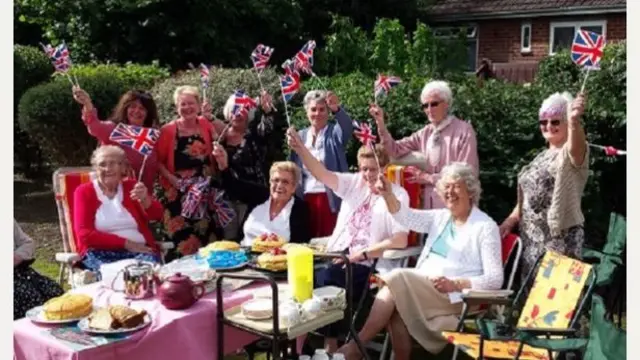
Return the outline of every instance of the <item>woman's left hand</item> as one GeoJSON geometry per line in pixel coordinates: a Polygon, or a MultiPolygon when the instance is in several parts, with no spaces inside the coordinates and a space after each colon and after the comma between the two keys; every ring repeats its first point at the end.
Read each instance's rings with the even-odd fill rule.
{"type": "Polygon", "coordinates": [[[262,109],[265,114],[270,113],[274,107],[273,102],[272,96],[264,90],[262,92],[261,90],[260,101],[260,105],[262,109]]]}
{"type": "Polygon", "coordinates": [[[130,194],[131,198],[136,201],[140,202],[140,203],[145,209],[149,207],[151,202],[148,193],[146,186],[143,183],[139,182],[134,185],[134,187],[130,194]]]}
{"type": "Polygon", "coordinates": [[[212,115],[212,108],[211,104],[207,101],[205,100],[202,106],[201,110],[202,116],[210,120],[212,120],[213,116],[212,115]]]}
{"type": "Polygon", "coordinates": [[[334,113],[335,113],[339,110],[340,106],[340,102],[336,94],[332,92],[328,92],[326,99],[326,103],[330,110],[334,113]]]}
{"type": "Polygon", "coordinates": [[[431,280],[434,286],[439,292],[444,293],[448,293],[455,292],[459,291],[455,283],[451,280],[445,277],[438,277],[431,279],[431,280]]]}
{"type": "Polygon", "coordinates": [[[570,117],[570,121],[574,122],[579,121],[582,116],[584,113],[584,111],[586,103],[586,94],[584,93],[579,93],[576,99],[572,102],[571,107],[570,117]]]}

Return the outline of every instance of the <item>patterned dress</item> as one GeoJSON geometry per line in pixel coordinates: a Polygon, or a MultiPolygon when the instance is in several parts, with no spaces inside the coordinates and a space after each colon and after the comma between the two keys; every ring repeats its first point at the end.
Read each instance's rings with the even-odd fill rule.
{"type": "MultiPolygon", "coordinates": [[[[182,202],[186,193],[170,185],[158,196],[165,209],[164,220],[164,229],[169,240],[175,244],[174,250],[167,255],[166,261],[170,261],[177,257],[196,253],[198,249],[216,238],[207,218],[197,220],[187,219],[182,216],[182,202]]],[[[205,147],[204,140],[199,134],[181,137],[176,134],[174,161],[176,170],[175,175],[181,179],[210,176],[212,171],[210,160],[205,147]]]]}
{"type": "Polygon", "coordinates": [[[523,194],[522,211],[520,226],[520,235],[523,242],[523,251],[521,261],[521,280],[523,281],[539,256],[548,249],[577,259],[581,258],[581,252],[585,236],[584,227],[580,225],[563,230],[559,236],[552,236],[548,222],[547,217],[551,204],[558,166],[557,158],[561,154],[559,149],[547,149],[539,154],[532,162],[524,167],[518,177],[518,182],[523,194]]]}
{"type": "Polygon", "coordinates": [[[58,284],[49,278],[40,274],[31,268],[29,261],[14,267],[13,276],[14,310],[14,320],[25,317],[26,312],[34,307],[42,305],[51,298],[62,295],[64,291],[58,284]]]}

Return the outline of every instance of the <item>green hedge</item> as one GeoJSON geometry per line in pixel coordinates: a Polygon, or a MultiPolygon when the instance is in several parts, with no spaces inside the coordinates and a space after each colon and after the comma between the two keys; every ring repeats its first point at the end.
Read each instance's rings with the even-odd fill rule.
{"type": "MultiPolygon", "coordinates": [[[[97,141],[90,136],[81,120],[80,107],[73,99],[68,79],[59,76],[51,82],[33,87],[22,96],[18,110],[18,117],[20,125],[38,145],[52,166],[86,165],[97,141]]],[[[101,118],[107,118],[122,94],[132,88],[149,88],[152,84],[168,75],[167,70],[152,66],[128,65],[123,66],[111,65],[85,65],[74,67],[73,73],[82,87],[90,94],[101,118]]]]}
{"type": "Polygon", "coordinates": [[[14,146],[14,163],[25,172],[37,171],[41,162],[41,155],[39,149],[29,137],[28,134],[21,129],[17,120],[18,106],[19,100],[26,90],[31,87],[49,80],[53,70],[53,66],[42,50],[36,47],[20,45],[14,45],[14,143],[19,146],[14,146]]]}

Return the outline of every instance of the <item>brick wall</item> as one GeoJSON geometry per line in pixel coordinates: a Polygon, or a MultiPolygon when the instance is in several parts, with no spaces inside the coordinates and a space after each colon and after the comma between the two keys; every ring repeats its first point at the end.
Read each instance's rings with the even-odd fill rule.
{"type": "Polygon", "coordinates": [[[478,22],[478,59],[489,58],[495,63],[518,62],[536,62],[548,55],[549,51],[550,23],[558,21],[585,21],[606,20],[606,34],[608,42],[626,39],[626,14],[605,14],[604,15],[577,17],[550,17],[530,19],[509,19],[478,22]],[[531,52],[526,54],[521,53],[521,26],[522,22],[529,22],[531,26],[531,52]]]}

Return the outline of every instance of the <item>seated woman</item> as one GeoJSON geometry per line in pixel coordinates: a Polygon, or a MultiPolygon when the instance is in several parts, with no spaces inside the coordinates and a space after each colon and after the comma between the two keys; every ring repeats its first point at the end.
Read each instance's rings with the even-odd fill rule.
{"type": "Polygon", "coordinates": [[[151,220],[162,220],[163,209],[160,203],[152,198],[144,184],[129,179],[123,180],[127,167],[125,152],[119,147],[112,145],[103,145],[94,151],[91,161],[97,175],[96,179],[89,183],[82,184],[75,190],[73,215],[74,231],[79,243],[79,252],[83,257],[82,264],[90,270],[98,272],[101,264],[131,258],[154,262],[160,262],[160,250],[147,223],[151,220]]]}
{"type": "MultiPolygon", "coordinates": [[[[342,203],[336,226],[327,246],[327,250],[334,252],[347,252],[353,269],[353,298],[356,303],[368,283],[373,259],[381,256],[385,250],[395,248],[405,248],[407,244],[408,230],[393,219],[387,210],[381,195],[374,186],[382,169],[388,164],[389,158],[381,145],[376,145],[374,150],[368,146],[362,146],[357,153],[359,174],[342,173],[329,171],[305,146],[295,129],[290,128],[288,132],[288,144],[296,153],[313,177],[329,188],[342,199],[342,203]]],[[[313,274],[316,287],[329,286],[345,287],[345,270],[342,264],[334,264],[313,274]]],[[[325,346],[330,353],[337,349],[337,337],[341,328],[335,324],[321,330],[325,335],[325,346]]],[[[409,198],[406,190],[396,184],[388,187],[402,203],[408,206],[409,198]]]]}
{"type": "Polygon", "coordinates": [[[254,239],[264,234],[275,233],[287,242],[302,243],[308,243],[310,239],[308,208],[302,199],[295,196],[296,186],[301,177],[301,170],[291,161],[275,162],[270,169],[269,187],[234,177],[228,166],[228,155],[221,145],[215,144],[213,154],[220,171],[220,187],[227,191],[231,196],[248,205],[249,215],[243,225],[244,236],[242,242],[242,246],[251,246],[254,239]]]}
{"type": "Polygon", "coordinates": [[[14,247],[13,262],[14,266],[13,277],[14,309],[14,320],[24,317],[27,311],[34,307],[42,305],[51,298],[59,296],[63,294],[63,290],[57,283],[33,270],[30,266],[34,259],[36,245],[34,241],[25,233],[14,219],[14,247]]]}
{"type": "MultiPolygon", "coordinates": [[[[486,290],[500,289],[503,281],[503,271],[501,259],[501,243],[497,224],[485,213],[477,208],[481,190],[473,168],[465,163],[455,162],[443,168],[436,188],[446,207],[442,209],[422,210],[412,209],[401,203],[391,191],[390,184],[384,177],[380,176],[376,187],[383,196],[388,208],[394,219],[411,230],[429,234],[415,269],[396,269],[380,277],[386,285],[378,293],[370,311],[370,315],[358,336],[365,343],[370,340],[385,327],[390,333],[396,360],[409,359],[413,338],[430,353],[438,354],[448,342],[440,336],[441,331],[455,329],[462,306],[458,295],[463,289],[486,290]]],[[[349,342],[339,350],[349,360],[358,359],[362,356],[353,342],[349,342]]]]}

